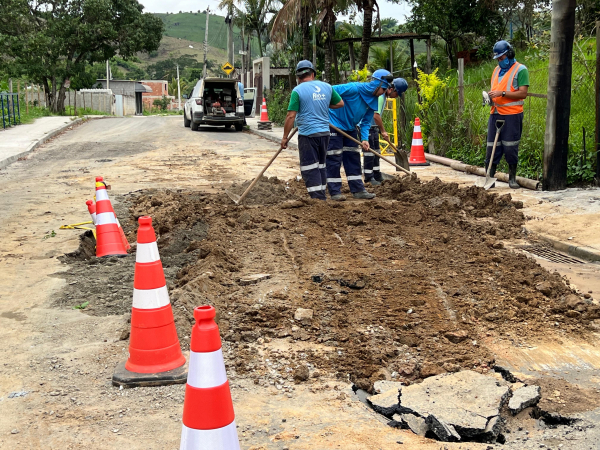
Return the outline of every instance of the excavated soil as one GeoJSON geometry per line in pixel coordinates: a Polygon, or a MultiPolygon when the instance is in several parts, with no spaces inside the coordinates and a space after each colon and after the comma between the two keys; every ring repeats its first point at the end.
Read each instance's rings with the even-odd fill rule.
{"type": "MultiPolygon", "coordinates": [[[[546,270],[522,254],[505,249],[502,240],[522,238],[522,204],[473,186],[465,189],[436,180],[423,184],[413,176],[386,182],[375,191],[378,199],[368,202],[323,202],[307,199],[302,182],[262,179],[245,206],[236,206],[226,194],[210,195],[197,192],[146,191],[128,196],[129,212],[118,215],[131,242],[135,241],[136,219],[142,215],[152,215],[169,286],[174,314],[182,346],[188,349],[193,307],[207,303],[216,306],[221,334],[229,344],[228,365],[239,375],[253,378],[256,384],[283,384],[283,380],[305,381],[326,374],[353,381],[357,387],[369,390],[376,379],[390,378],[410,383],[431,375],[468,368],[486,373],[494,363],[494,357],[481,342],[494,338],[508,339],[515,347],[554,338],[562,333],[587,336],[589,321],[600,317],[597,305],[575,301],[566,280],[546,270]],[[252,274],[270,274],[265,280],[248,286],[239,279],[252,274]],[[267,350],[255,344],[271,343],[267,350]]],[[[76,255],[64,257],[70,267],[64,276],[78,282],[69,285],[57,303],[66,307],[87,300],[91,303],[82,311],[93,315],[129,314],[131,306],[133,257],[97,260],[76,255]]],[[[246,185],[232,188],[239,195],[246,185]]]]}

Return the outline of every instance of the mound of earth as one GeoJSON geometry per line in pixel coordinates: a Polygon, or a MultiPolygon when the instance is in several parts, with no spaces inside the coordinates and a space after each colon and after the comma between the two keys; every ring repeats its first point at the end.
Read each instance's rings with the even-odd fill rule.
{"type": "MultiPolygon", "coordinates": [[[[221,333],[231,351],[227,356],[229,366],[238,376],[252,377],[257,384],[277,384],[284,380],[301,381],[324,374],[350,379],[364,390],[371,390],[374,380],[391,378],[408,384],[429,376],[466,368],[486,373],[495,359],[482,342],[487,339],[510,339],[514,345],[555,338],[561,333],[587,335],[589,321],[600,316],[597,306],[579,301],[576,312],[571,309],[573,292],[559,275],[550,273],[525,256],[505,249],[500,239],[520,238],[523,216],[509,195],[499,196],[474,187],[465,189],[436,180],[426,183],[408,177],[383,183],[374,202],[308,202],[301,181],[260,180],[261,195],[251,207],[237,206],[224,194],[210,195],[197,192],[146,192],[130,196],[129,220],[120,215],[131,242],[135,241],[135,220],[142,215],[152,215],[167,276],[178,332],[184,349],[188,347],[194,307],[206,303],[216,306],[221,333]],[[241,283],[241,277],[262,273],[271,275],[256,284],[241,283]]],[[[130,311],[132,297],[118,294],[102,304],[104,313],[123,314],[130,311]]],[[[72,269],[88,263],[72,259],[70,274],[96,281],[99,271],[72,269]]],[[[93,263],[106,278],[123,263],[108,260],[93,263]]],[[[99,292],[95,282],[89,296],[92,314],[97,307],[92,292],[99,292]]],[[[66,289],[80,289],[77,295],[84,296],[83,284],[66,289]]]]}

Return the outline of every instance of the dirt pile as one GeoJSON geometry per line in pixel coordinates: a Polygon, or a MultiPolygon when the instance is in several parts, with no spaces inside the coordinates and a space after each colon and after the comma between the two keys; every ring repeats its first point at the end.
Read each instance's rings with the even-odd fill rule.
{"type": "MultiPolygon", "coordinates": [[[[280,180],[276,177],[267,177],[263,176],[256,184],[244,199],[243,204],[248,205],[273,205],[288,200],[300,199],[303,193],[298,191],[300,187],[297,181],[284,181],[280,180]]],[[[239,197],[246,190],[253,180],[249,180],[241,184],[234,184],[227,190],[239,197]]]]}
{"type": "MultiPolygon", "coordinates": [[[[299,201],[302,183],[271,180],[258,183],[268,194],[254,200],[270,202],[249,207],[235,206],[225,194],[209,195],[196,192],[147,192],[130,198],[130,217],[125,227],[134,242],[135,220],[141,215],[152,215],[169,284],[178,331],[184,348],[188,346],[193,307],[206,303],[216,306],[221,333],[233,351],[227,357],[232,369],[260,384],[282,386],[300,372],[312,378],[327,374],[350,380],[367,391],[377,379],[392,379],[409,383],[433,375],[468,368],[484,373],[493,365],[494,357],[482,342],[506,339],[516,345],[557,337],[561,333],[586,334],[589,321],[600,316],[596,306],[573,300],[572,292],[558,274],[551,274],[527,257],[505,249],[500,239],[521,237],[523,216],[509,196],[498,196],[477,188],[462,189],[438,180],[423,184],[413,178],[383,183],[374,202],[338,202],[299,201]],[[250,285],[238,282],[241,277],[259,273],[270,273],[272,278],[250,285]],[[311,310],[310,314],[295,315],[298,308],[311,310]]],[[[112,314],[129,312],[131,296],[113,299],[112,314]]],[[[122,261],[102,260],[94,264],[109,271],[122,261]]],[[[76,272],[77,278],[94,276],[89,270],[76,272]]]]}

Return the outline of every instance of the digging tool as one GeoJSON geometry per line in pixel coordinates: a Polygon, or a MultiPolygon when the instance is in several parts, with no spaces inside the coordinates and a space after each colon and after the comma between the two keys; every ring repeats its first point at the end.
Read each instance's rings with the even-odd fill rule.
{"type": "MultiPolygon", "coordinates": [[[[254,186],[277,157],[283,149],[282,145],[278,150],[248,187],[242,194],[240,197],[226,190],[227,195],[238,205],[242,202],[249,192],[254,186]]],[[[294,128],[289,135],[287,139],[287,143],[293,136],[297,132],[298,128],[294,128]]]]}
{"type": "Polygon", "coordinates": [[[482,187],[486,190],[488,190],[493,186],[497,179],[490,176],[491,169],[493,162],[496,148],[501,129],[502,129],[505,123],[505,120],[496,120],[495,124],[496,128],[496,132],[492,150],[490,159],[486,173],[486,177],[485,180],[480,179],[476,180],[476,184],[478,187],[482,187]]]}
{"type": "Polygon", "coordinates": [[[398,163],[407,170],[411,170],[410,169],[407,153],[402,150],[398,150],[398,148],[389,140],[382,136],[381,136],[389,145],[392,149],[395,154],[396,158],[396,162],[398,163]]]}
{"type": "MultiPolygon", "coordinates": [[[[367,150],[369,151],[380,157],[380,158],[398,169],[410,175],[412,173],[411,172],[402,167],[376,152],[372,150],[367,150]]],[[[362,143],[358,140],[349,135],[340,129],[330,124],[330,127],[337,132],[356,143],[362,148],[362,143]]]]}

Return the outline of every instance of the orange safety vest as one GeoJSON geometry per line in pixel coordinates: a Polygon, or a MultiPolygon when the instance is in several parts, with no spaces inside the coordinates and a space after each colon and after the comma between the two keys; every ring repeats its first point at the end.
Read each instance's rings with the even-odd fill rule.
{"type": "MultiPolygon", "coordinates": [[[[491,90],[496,91],[507,91],[514,92],[516,91],[513,86],[513,81],[521,65],[517,62],[516,62],[503,77],[500,81],[498,80],[499,76],[500,67],[496,67],[491,78],[491,90]]],[[[493,114],[496,110],[498,114],[505,115],[509,115],[522,113],[524,101],[520,100],[516,101],[505,97],[496,97],[493,102],[490,114],[493,114]]]]}

